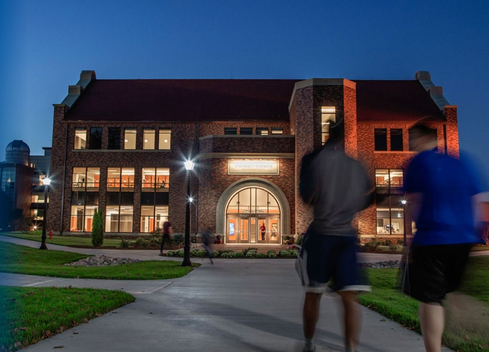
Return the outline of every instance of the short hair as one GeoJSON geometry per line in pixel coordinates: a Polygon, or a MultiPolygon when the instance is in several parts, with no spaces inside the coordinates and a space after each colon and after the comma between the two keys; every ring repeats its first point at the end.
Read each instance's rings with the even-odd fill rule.
{"type": "Polygon", "coordinates": [[[418,133],[421,136],[428,136],[436,139],[437,135],[436,129],[433,129],[429,127],[424,123],[420,122],[418,122],[410,128],[410,131],[418,133]]]}

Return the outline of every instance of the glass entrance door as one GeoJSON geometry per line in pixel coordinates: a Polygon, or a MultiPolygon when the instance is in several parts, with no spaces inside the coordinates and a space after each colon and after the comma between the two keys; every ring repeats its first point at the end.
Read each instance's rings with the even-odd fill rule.
{"type": "Polygon", "coordinates": [[[249,230],[250,228],[249,223],[250,219],[248,218],[241,218],[240,221],[240,225],[239,242],[242,243],[249,243],[249,230]]]}

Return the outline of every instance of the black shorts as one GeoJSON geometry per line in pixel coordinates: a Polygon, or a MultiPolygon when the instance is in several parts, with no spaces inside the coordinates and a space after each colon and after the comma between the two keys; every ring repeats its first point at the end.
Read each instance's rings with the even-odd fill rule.
{"type": "Polygon", "coordinates": [[[452,244],[448,245],[412,246],[409,255],[409,262],[406,274],[406,279],[403,285],[403,292],[419,301],[426,303],[441,303],[446,294],[457,290],[460,286],[472,244],[452,244]]]}

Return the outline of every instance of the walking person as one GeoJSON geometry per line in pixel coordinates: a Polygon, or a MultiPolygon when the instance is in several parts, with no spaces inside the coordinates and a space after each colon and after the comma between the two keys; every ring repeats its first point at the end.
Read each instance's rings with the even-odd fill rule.
{"type": "Polygon", "coordinates": [[[208,226],[205,231],[202,234],[202,243],[210,260],[211,264],[213,264],[212,253],[212,246],[214,238],[212,231],[208,226]]]}
{"type": "Polygon", "coordinates": [[[344,341],[346,351],[351,352],[355,351],[359,341],[361,322],[361,313],[357,298],[358,291],[370,291],[366,278],[361,276],[357,263],[356,245],[357,235],[351,223],[356,213],[369,205],[371,198],[370,183],[365,170],[359,162],[347,156],[344,151],[344,124],[340,122],[331,127],[329,139],[323,148],[305,156],[302,161],[300,188],[301,195],[305,202],[314,207],[314,218],[305,235],[301,252],[297,261],[297,269],[306,292],[303,310],[303,329],[305,341],[303,351],[315,351],[313,340],[319,315],[320,301],[327,288],[328,283],[332,278],[333,288],[341,297],[343,307],[344,341]]]}
{"type": "Polygon", "coordinates": [[[161,246],[160,251],[160,255],[163,255],[164,244],[166,240],[170,246],[171,242],[172,227],[171,223],[169,221],[165,221],[163,225],[163,230],[161,246]]]}
{"type": "Polygon", "coordinates": [[[412,218],[416,223],[417,230],[412,241],[409,255],[407,276],[403,286],[403,291],[420,302],[419,307],[420,324],[426,352],[441,352],[442,338],[445,323],[443,301],[448,293],[456,291],[459,287],[472,245],[476,243],[483,243],[476,231],[476,220],[474,216],[477,210],[477,195],[483,191],[481,182],[472,167],[450,156],[437,152],[437,132],[422,124],[417,124],[410,129],[410,149],[418,152],[409,165],[405,176],[405,190],[408,196],[408,205],[412,218]]]}

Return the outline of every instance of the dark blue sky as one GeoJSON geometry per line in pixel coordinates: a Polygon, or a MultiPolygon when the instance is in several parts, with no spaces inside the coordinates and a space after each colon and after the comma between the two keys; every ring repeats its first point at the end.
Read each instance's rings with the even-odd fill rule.
{"type": "Polygon", "coordinates": [[[417,70],[430,70],[434,84],[443,86],[445,96],[451,105],[459,105],[459,127],[461,148],[475,155],[489,174],[489,120],[487,104],[489,100],[489,2],[485,1],[291,1],[90,1],[67,1],[8,0],[0,2],[0,23],[2,92],[0,98],[0,154],[12,139],[21,139],[30,145],[32,154],[41,154],[43,146],[51,146],[53,103],[60,103],[67,94],[68,85],[76,83],[82,69],[93,69],[101,79],[144,78],[309,78],[316,77],[359,79],[413,79],[417,70]]]}

